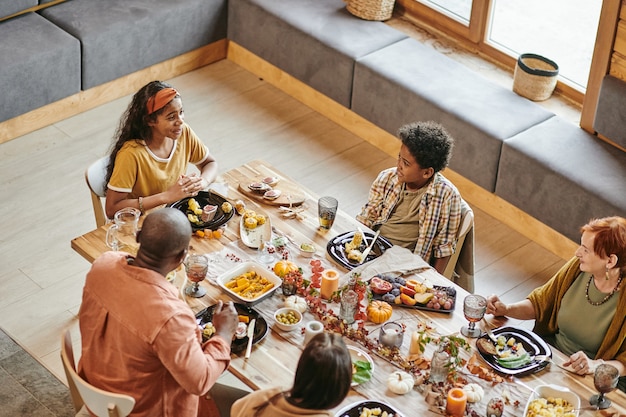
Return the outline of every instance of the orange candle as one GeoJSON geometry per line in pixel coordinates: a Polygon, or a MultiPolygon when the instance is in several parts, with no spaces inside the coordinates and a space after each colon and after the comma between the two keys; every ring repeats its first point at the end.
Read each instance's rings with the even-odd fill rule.
{"type": "Polygon", "coordinates": [[[449,415],[455,417],[463,417],[465,414],[467,399],[465,392],[460,388],[452,388],[448,393],[447,397],[446,412],[449,415]]]}
{"type": "Polygon", "coordinates": [[[339,274],[336,270],[332,269],[328,269],[322,272],[322,276],[320,292],[322,298],[327,300],[330,299],[333,293],[338,290],[338,282],[339,274]]]}

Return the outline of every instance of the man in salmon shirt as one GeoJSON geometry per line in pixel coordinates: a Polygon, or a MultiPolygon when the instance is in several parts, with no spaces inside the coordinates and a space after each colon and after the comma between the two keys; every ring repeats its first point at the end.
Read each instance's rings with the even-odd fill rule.
{"type": "MultiPolygon", "coordinates": [[[[163,208],[148,214],[137,237],[140,246],[136,258],[124,252],[106,252],[95,261],[87,275],[79,315],[79,321],[82,341],[82,356],[79,363],[79,374],[96,387],[109,391],[128,394],[137,400],[131,416],[220,416],[216,406],[227,397],[214,395],[216,401],[207,398],[218,378],[228,368],[230,361],[230,345],[238,322],[237,313],[232,303],[218,303],[213,319],[217,333],[204,344],[193,312],[185,302],[179,299],[177,289],[166,280],[167,273],[177,268],[186,257],[192,231],[188,220],[181,211],[170,208],[163,208]]],[[[223,414],[228,416],[228,404],[223,414]]],[[[215,388],[223,390],[218,383],[215,388]]]]}

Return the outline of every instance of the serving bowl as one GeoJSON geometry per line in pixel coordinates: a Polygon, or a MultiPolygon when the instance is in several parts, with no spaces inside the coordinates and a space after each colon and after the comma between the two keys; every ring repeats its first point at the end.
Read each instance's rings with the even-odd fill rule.
{"type": "Polygon", "coordinates": [[[291,331],[297,328],[301,325],[302,321],[302,313],[295,309],[290,307],[284,307],[277,310],[274,314],[274,319],[276,326],[280,329],[284,331],[291,331]],[[286,314],[296,319],[291,324],[287,324],[283,322],[279,321],[279,316],[286,316],[286,314]]]}
{"type": "MultiPolygon", "coordinates": [[[[535,388],[534,392],[530,397],[526,405],[523,416],[525,417],[529,416],[529,412],[531,412],[533,400],[550,398],[555,399],[563,399],[569,403],[574,411],[567,416],[571,415],[578,417],[581,402],[579,397],[575,393],[568,389],[569,388],[551,384],[553,385],[541,385],[535,388]]],[[[540,414],[531,413],[531,417],[540,414]]]]}
{"type": "Polygon", "coordinates": [[[241,303],[247,306],[251,306],[270,296],[275,290],[281,286],[282,280],[263,266],[255,262],[248,261],[239,264],[235,267],[221,275],[217,279],[218,285],[229,295],[241,303]],[[252,295],[248,295],[245,291],[238,291],[237,287],[233,287],[232,284],[237,278],[249,278],[254,275],[254,279],[263,279],[265,290],[256,292],[252,295]]]}
{"type": "Polygon", "coordinates": [[[299,247],[300,255],[307,258],[311,258],[316,253],[316,249],[314,245],[310,242],[303,242],[299,247]]]}

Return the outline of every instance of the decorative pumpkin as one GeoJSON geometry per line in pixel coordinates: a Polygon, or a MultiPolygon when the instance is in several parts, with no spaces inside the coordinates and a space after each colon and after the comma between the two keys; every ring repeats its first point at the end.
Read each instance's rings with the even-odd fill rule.
{"type": "Polygon", "coordinates": [[[273,266],[273,271],[277,276],[282,278],[290,272],[294,272],[299,270],[298,266],[292,262],[287,260],[280,260],[273,266]]]}
{"type": "Polygon", "coordinates": [[[287,307],[292,308],[300,312],[300,313],[304,313],[307,309],[308,307],[306,301],[303,297],[295,296],[297,295],[293,295],[288,297],[287,297],[284,302],[284,307],[287,307]]]}
{"type": "Polygon", "coordinates": [[[391,305],[384,301],[376,300],[371,302],[368,306],[366,311],[368,319],[374,323],[379,324],[384,322],[388,320],[391,316],[393,311],[391,305]]]}
{"type": "Polygon", "coordinates": [[[387,386],[390,391],[396,394],[401,395],[405,394],[409,392],[413,389],[414,383],[414,379],[412,375],[406,372],[402,371],[395,371],[390,374],[387,380],[387,386]]]}
{"type": "Polygon", "coordinates": [[[477,403],[481,401],[484,396],[484,392],[483,388],[479,385],[475,383],[469,383],[463,387],[463,391],[465,392],[468,402],[473,403],[477,403]]]}

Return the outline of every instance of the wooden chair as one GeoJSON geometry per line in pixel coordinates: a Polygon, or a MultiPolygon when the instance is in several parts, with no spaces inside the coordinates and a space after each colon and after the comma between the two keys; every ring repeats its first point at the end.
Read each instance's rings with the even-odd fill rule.
{"type": "Polygon", "coordinates": [[[455,253],[451,256],[443,274],[447,278],[449,278],[472,294],[474,290],[474,239],[473,235],[474,221],[474,213],[470,206],[462,199],[461,212],[461,223],[457,234],[458,238],[455,253]]]}
{"type": "Polygon", "coordinates": [[[109,161],[109,156],[105,156],[92,163],[85,171],[85,179],[91,193],[91,198],[97,227],[100,227],[106,223],[107,219],[103,205],[102,198],[106,197],[106,185],[105,181],[106,171],[109,161]]]}
{"type": "Polygon", "coordinates": [[[99,417],[127,417],[135,406],[135,399],[127,395],[109,392],[97,388],[87,382],[79,376],[76,370],[73,352],[71,334],[67,328],[62,334],[61,345],[61,358],[67,379],[73,404],[77,413],[76,416],[88,416],[87,409],[92,413],[99,417]]]}

